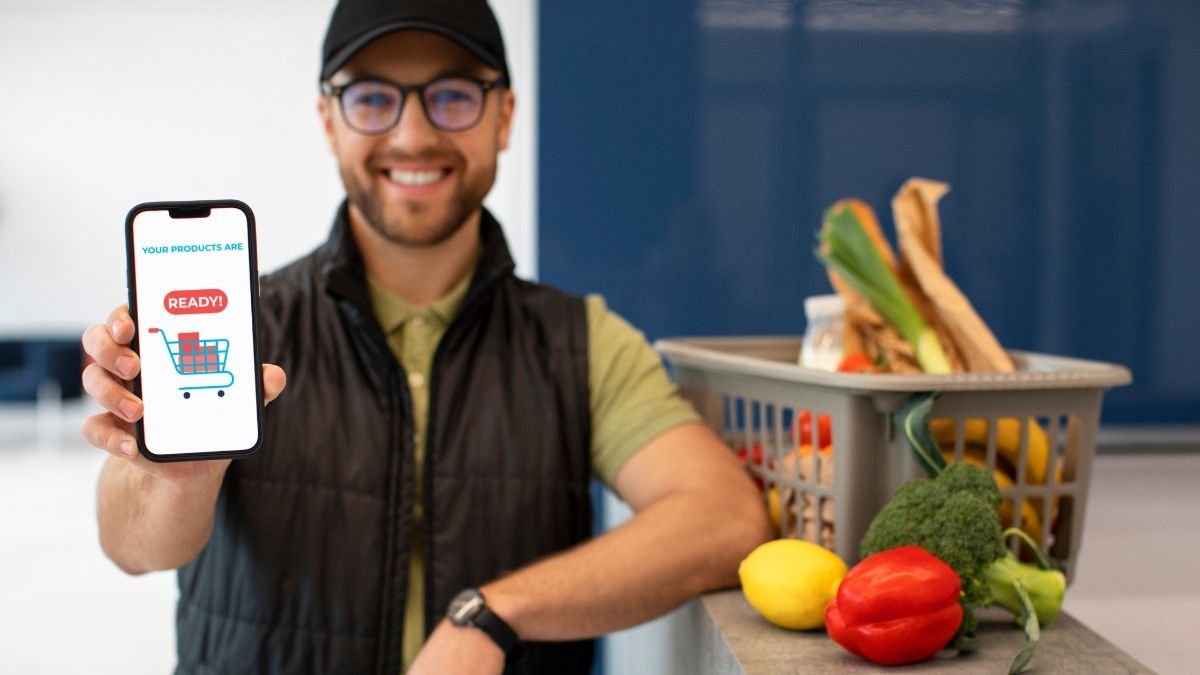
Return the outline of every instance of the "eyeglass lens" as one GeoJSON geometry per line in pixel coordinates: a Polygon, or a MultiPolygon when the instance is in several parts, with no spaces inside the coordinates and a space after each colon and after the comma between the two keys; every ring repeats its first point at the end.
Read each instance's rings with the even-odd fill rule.
{"type": "MultiPolygon", "coordinates": [[[[482,112],[484,97],[483,87],[478,82],[463,78],[443,78],[429,83],[418,90],[429,122],[437,128],[448,131],[464,130],[478,122],[482,112]]],[[[389,129],[399,121],[405,100],[405,92],[398,86],[383,82],[365,80],[350,84],[342,91],[341,98],[342,109],[350,126],[366,133],[380,133],[389,129]]]]}

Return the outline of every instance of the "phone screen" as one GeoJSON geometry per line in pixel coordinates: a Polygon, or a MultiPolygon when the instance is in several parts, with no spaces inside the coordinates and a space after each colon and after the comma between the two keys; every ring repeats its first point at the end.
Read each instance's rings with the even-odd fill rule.
{"type": "Polygon", "coordinates": [[[150,208],[135,212],[128,224],[130,255],[131,308],[137,327],[138,350],[141,358],[140,393],[145,408],[140,433],[144,451],[160,456],[250,452],[257,446],[260,437],[261,377],[257,363],[254,314],[257,270],[251,217],[235,205],[207,208],[150,208]]]}

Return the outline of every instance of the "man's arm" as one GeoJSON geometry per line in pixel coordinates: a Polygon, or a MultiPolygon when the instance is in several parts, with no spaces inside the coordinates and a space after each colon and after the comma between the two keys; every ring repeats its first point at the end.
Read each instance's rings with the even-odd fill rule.
{"type": "MultiPolygon", "coordinates": [[[[143,412],[142,401],[130,392],[130,382],[140,370],[140,360],[129,346],[136,330],[125,306],[115,309],[104,324],[91,325],[82,337],[85,350],[94,360],[82,374],[84,388],[107,411],[87,418],[80,429],[86,441],[112,455],[103,466],[97,488],[97,516],[102,550],[119,568],[131,574],[179,567],[195,557],[206,544],[211,533],[217,496],[230,460],[154,463],[139,455],[132,428],[143,412]]],[[[285,386],[284,372],[276,366],[263,365],[265,402],[273,400],[285,386]]]]}
{"type": "Polygon", "coordinates": [[[613,488],[635,510],[635,516],[619,527],[590,542],[488,584],[481,589],[494,611],[509,622],[523,640],[560,640],[590,637],[631,626],[664,614],[694,596],[707,590],[737,585],[737,564],[752,550],[772,535],[761,495],[730,452],[708,428],[698,422],[676,426],[656,438],[626,462],[617,475],[613,488]]]}
{"type": "Polygon", "coordinates": [[[101,546],[105,553],[119,568],[130,574],[177,568],[194,558],[206,544],[211,533],[217,496],[229,460],[213,460],[206,474],[180,484],[158,477],[135,465],[140,457],[129,460],[110,456],[102,469],[97,489],[97,516],[101,546]]]}
{"type": "MultiPolygon", "coordinates": [[[[688,422],[662,433],[629,459],[615,476],[614,489],[635,511],[634,517],[619,527],[577,547],[533,564],[481,587],[489,606],[515,630],[522,640],[547,641],[593,637],[660,616],[701,592],[737,584],[737,565],[752,549],[772,536],[761,495],[724,444],[704,424],[688,422]]],[[[439,659],[458,657],[477,668],[485,658],[488,668],[463,672],[484,672],[502,666],[499,649],[477,630],[457,627],[442,620],[417,659],[412,672],[435,672],[453,662],[439,659]],[[480,651],[469,654],[472,645],[480,651]]]]}

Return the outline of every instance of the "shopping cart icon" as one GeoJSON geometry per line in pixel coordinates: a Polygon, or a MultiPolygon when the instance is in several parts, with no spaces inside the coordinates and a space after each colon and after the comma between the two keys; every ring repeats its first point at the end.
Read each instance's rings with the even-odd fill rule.
{"type": "Polygon", "coordinates": [[[225,369],[229,346],[229,339],[200,339],[199,332],[179,332],[177,341],[169,341],[166,332],[152,326],[148,332],[161,334],[163,340],[177,373],[188,378],[188,386],[179,386],[185,399],[191,398],[191,390],[217,389],[217,395],[223,398],[226,389],[232,385],[235,379],[233,373],[225,369]]]}

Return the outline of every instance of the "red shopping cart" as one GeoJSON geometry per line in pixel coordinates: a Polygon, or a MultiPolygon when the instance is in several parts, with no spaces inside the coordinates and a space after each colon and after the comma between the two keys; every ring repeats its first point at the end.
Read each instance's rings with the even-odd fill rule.
{"type": "Polygon", "coordinates": [[[177,373],[187,378],[186,385],[178,387],[185,399],[190,399],[192,390],[216,389],[218,397],[223,397],[226,389],[232,385],[235,379],[233,373],[225,369],[229,348],[229,340],[221,338],[213,339],[201,339],[198,332],[179,332],[177,341],[169,341],[166,332],[152,326],[147,332],[160,334],[177,373]]]}

